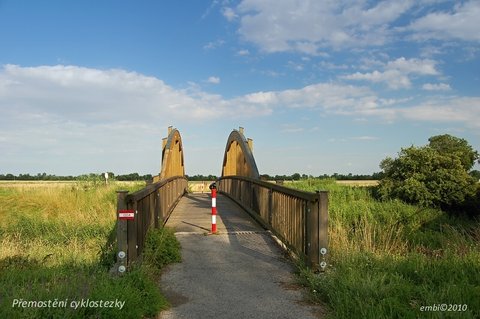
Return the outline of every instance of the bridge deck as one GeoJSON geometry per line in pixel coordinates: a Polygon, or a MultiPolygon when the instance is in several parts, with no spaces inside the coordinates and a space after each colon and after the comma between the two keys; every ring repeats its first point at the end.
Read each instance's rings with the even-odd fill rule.
{"type": "Polygon", "coordinates": [[[302,301],[302,289],[296,285],[292,273],[293,269],[281,250],[268,233],[258,226],[248,215],[226,197],[219,195],[217,199],[217,227],[219,235],[205,235],[211,229],[211,198],[206,194],[191,194],[182,198],[166,225],[176,229],[176,235],[182,246],[182,263],[172,265],[162,276],[161,283],[162,289],[172,305],[171,309],[160,314],[160,318],[168,319],[221,318],[318,318],[319,308],[305,305],[302,301]]]}

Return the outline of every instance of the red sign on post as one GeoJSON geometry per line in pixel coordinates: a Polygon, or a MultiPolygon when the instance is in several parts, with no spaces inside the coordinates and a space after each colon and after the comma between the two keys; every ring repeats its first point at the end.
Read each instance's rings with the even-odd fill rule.
{"type": "Polygon", "coordinates": [[[118,218],[121,220],[133,220],[135,215],[135,211],[133,210],[119,210],[118,213],[118,218]]]}

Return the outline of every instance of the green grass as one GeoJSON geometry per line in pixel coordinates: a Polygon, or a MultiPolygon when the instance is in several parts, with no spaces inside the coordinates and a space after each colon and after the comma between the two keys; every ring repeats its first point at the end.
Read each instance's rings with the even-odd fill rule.
{"type": "Polygon", "coordinates": [[[114,262],[115,251],[113,243],[114,236],[116,195],[115,191],[118,187],[133,191],[144,186],[139,184],[117,186],[112,184],[108,186],[84,187],[18,187],[0,188],[0,318],[135,318],[154,317],[162,309],[168,308],[168,303],[160,293],[158,283],[159,268],[170,262],[179,261],[179,246],[172,232],[166,229],[150,231],[147,236],[144,263],[133,266],[131,271],[121,277],[110,275],[109,270],[114,262]],[[82,306],[82,302],[117,301],[117,307],[110,308],[89,306],[82,306]],[[50,302],[50,307],[12,307],[13,302],[31,302],[50,302]],[[56,301],[64,302],[56,307],[51,306],[56,301]]]}
{"type": "Polygon", "coordinates": [[[440,210],[432,209],[424,209],[397,201],[380,202],[372,196],[373,188],[337,185],[333,180],[309,180],[288,185],[306,191],[329,190],[329,266],[323,274],[314,274],[306,267],[299,265],[299,279],[311,292],[310,296],[313,301],[323,304],[329,309],[328,318],[480,318],[480,225],[478,221],[449,216],[440,210]],[[440,304],[454,304],[467,305],[468,309],[464,312],[450,312],[446,311],[422,312],[420,307],[440,304]]]}

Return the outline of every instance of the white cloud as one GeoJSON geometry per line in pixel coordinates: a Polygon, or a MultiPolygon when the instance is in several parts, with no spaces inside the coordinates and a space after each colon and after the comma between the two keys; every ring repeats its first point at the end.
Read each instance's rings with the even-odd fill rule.
{"type": "Polygon", "coordinates": [[[334,70],[345,70],[349,68],[347,65],[343,64],[340,65],[329,62],[323,61],[322,61],[319,63],[319,67],[323,69],[334,70]]]}
{"type": "Polygon", "coordinates": [[[349,80],[363,80],[378,83],[385,82],[390,88],[395,89],[407,88],[411,87],[410,75],[422,75],[424,76],[439,75],[439,73],[436,69],[436,61],[429,59],[415,59],[417,58],[407,59],[401,57],[384,65],[384,70],[380,71],[376,70],[372,72],[363,73],[357,72],[353,74],[341,76],[341,78],[349,80]]]}
{"type": "Polygon", "coordinates": [[[220,83],[220,79],[219,77],[211,76],[207,79],[208,84],[209,83],[214,84],[218,84],[220,83]]]}
{"type": "Polygon", "coordinates": [[[300,89],[293,89],[276,92],[274,100],[280,105],[292,108],[313,108],[335,113],[349,113],[357,110],[361,110],[375,108],[379,106],[377,97],[370,89],[363,87],[325,83],[316,84],[307,86],[300,89]]]}
{"type": "Polygon", "coordinates": [[[222,10],[222,13],[225,18],[229,21],[232,21],[239,17],[238,16],[232,8],[228,7],[224,7],[222,10]]]}
{"type": "Polygon", "coordinates": [[[427,83],[422,86],[423,91],[424,90],[429,91],[447,91],[451,90],[451,88],[449,84],[444,83],[440,83],[436,84],[427,83]]]}
{"type": "MultiPolygon", "coordinates": [[[[204,92],[197,86],[191,86],[187,89],[178,90],[166,84],[161,79],[123,70],[102,70],[60,65],[54,66],[24,67],[13,65],[8,65],[0,70],[0,101],[1,111],[4,118],[9,114],[23,114],[45,118],[49,121],[62,122],[68,121],[85,125],[93,123],[118,123],[124,121],[140,122],[146,125],[153,125],[161,119],[168,118],[172,120],[193,121],[211,118],[222,118],[234,116],[255,117],[271,114],[275,108],[311,108],[333,113],[349,114],[365,110],[372,111],[395,103],[381,99],[367,87],[328,83],[320,83],[306,86],[302,88],[279,91],[256,92],[228,99],[224,98],[220,95],[204,92]]],[[[213,76],[207,80],[211,83],[220,83],[220,78],[213,76]]]]}
{"type": "Polygon", "coordinates": [[[295,71],[303,71],[304,69],[304,65],[300,63],[297,63],[293,61],[288,61],[287,66],[289,68],[295,71]]]}
{"type": "Polygon", "coordinates": [[[16,65],[0,66],[0,135],[2,139],[0,146],[0,166],[4,169],[36,172],[37,168],[45,171],[63,173],[57,169],[61,166],[63,171],[78,173],[107,170],[121,172],[130,167],[132,171],[144,171],[155,172],[160,155],[158,151],[159,138],[165,134],[164,130],[169,124],[187,128],[196,123],[213,124],[219,120],[259,117],[271,114],[273,106],[250,102],[247,98],[226,99],[219,95],[207,93],[192,85],[186,89],[176,89],[157,78],[117,69],[103,70],[73,66],[51,66],[23,67],[16,65]]]}
{"type": "Polygon", "coordinates": [[[250,55],[250,54],[249,50],[245,49],[241,49],[243,50],[239,50],[237,53],[238,56],[246,56],[250,55]]]}
{"type": "Polygon", "coordinates": [[[319,55],[324,48],[342,49],[349,48],[361,48],[384,45],[399,39],[414,40],[427,40],[432,39],[445,40],[480,41],[480,20],[480,2],[475,0],[457,4],[453,2],[440,6],[431,1],[407,1],[388,0],[376,2],[361,0],[305,0],[301,1],[281,0],[243,0],[234,8],[224,8],[222,14],[230,21],[239,21],[238,32],[244,40],[254,43],[263,51],[268,53],[290,51],[311,55],[319,55]],[[401,21],[410,12],[410,20],[401,21]]]}
{"type": "Polygon", "coordinates": [[[398,115],[406,119],[433,122],[458,123],[462,123],[472,128],[479,130],[480,128],[480,97],[450,97],[452,98],[438,99],[432,99],[423,103],[419,104],[415,106],[398,110],[398,115]]]}
{"type": "Polygon", "coordinates": [[[357,72],[353,74],[340,77],[349,80],[362,80],[369,81],[374,83],[385,82],[389,87],[393,89],[408,88],[411,86],[411,82],[408,77],[404,74],[397,70],[387,70],[383,72],[375,71],[367,73],[363,73],[357,72]]]}
{"type": "Polygon", "coordinates": [[[248,103],[260,105],[272,105],[278,102],[278,93],[274,92],[255,92],[257,93],[252,93],[236,99],[240,102],[245,101],[248,103]]]}
{"type": "MultiPolygon", "coordinates": [[[[23,67],[15,65],[8,65],[0,69],[0,110],[3,124],[10,126],[23,118],[28,122],[49,123],[76,123],[81,126],[96,123],[106,123],[113,124],[127,121],[155,126],[158,121],[164,118],[177,119],[184,121],[195,121],[208,118],[226,118],[241,115],[245,117],[267,115],[280,108],[295,108],[316,109],[325,113],[352,115],[364,118],[368,116],[400,117],[427,119],[426,112],[432,110],[431,120],[446,120],[471,122],[478,119],[480,110],[480,99],[459,97],[440,100],[433,100],[415,106],[411,100],[399,100],[382,98],[368,87],[331,83],[317,83],[300,88],[277,91],[259,91],[226,100],[220,95],[204,92],[198,86],[180,90],[173,88],[159,79],[132,72],[114,69],[108,70],[91,69],[74,66],[53,66],[23,67]],[[440,114],[450,114],[443,118],[440,114]],[[410,109],[405,106],[413,105],[410,109]]],[[[407,72],[414,72],[412,65],[417,66],[416,72],[427,74],[437,74],[435,68],[415,60],[398,59],[385,65],[407,72]]],[[[449,89],[448,84],[424,84],[425,89],[449,89]]],[[[212,76],[209,81],[215,83],[221,82],[219,78],[212,76]]],[[[373,73],[372,77],[382,77],[382,73],[373,73]]]]}
{"type": "MultiPolygon", "coordinates": [[[[387,99],[379,97],[371,88],[331,83],[320,83],[296,89],[253,93],[239,98],[239,102],[271,108],[292,108],[315,109],[323,113],[360,117],[364,119],[370,117],[383,119],[387,122],[404,119],[418,121],[456,123],[480,130],[480,97],[451,97],[442,99],[431,97],[425,97],[425,102],[419,103],[411,99],[387,99]]],[[[364,136],[363,140],[370,139],[364,136]]]]}
{"type": "Polygon", "coordinates": [[[415,59],[417,58],[409,59],[405,59],[404,56],[393,61],[388,62],[386,68],[388,70],[397,70],[403,73],[408,74],[413,73],[423,75],[437,75],[438,73],[435,67],[436,63],[434,60],[428,59],[415,59]]]}
{"type": "Polygon", "coordinates": [[[358,136],[350,138],[353,140],[362,141],[370,141],[377,140],[380,138],[373,136],[358,136]]]}
{"type": "MultiPolygon", "coordinates": [[[[275,112],[279,114],[288,109],[308,110],[310,114],[318,113],[322,116],[342,115],[365,119],[378,119],[385,121],[401,120],[452,123],[480,130],[480,97],[425,98],[425,102],[416,104],[410,100],[398,100],[382,97],[368,87],[331,83],[318,83],[299,88],[276,91],[261,91],[226,99],[220,95],[208,93],[195,86],[184,89],[176,89],[157,78],[123,70],[102,70],[70,66],[52,66],[26,67],[7,65],[0,69],[0,134],[2,141],[0,145],[0,166],[18,167],[11,163],[11,158],[19,158],[30,163],[31,167],[42,167],[53,172],[60,162],[76,162],[77,170],[90,171],[98,162],[107,163],[100,170],[111,170],[109,165],[116,167],[132,167],[132,171],[139,170],[134,167],[146,167],[147,156],[160,157],[153,149],[166,126],[173,124],[181,128],[190,126],[194,123],[211,123],[265,116],[275,112]],[[140,157],[133,155],[142,153],[140,157]]],[[[284,131],[301,132],[297,127],[283,127],[284,131]]],[[[421,72],[432,72],[428,67],[421,72]]],[[[359,139],[368,140],[360,135],[359,139]]]]}
{"type": "Polygon", "coordinates": [[[304,131],[305,129],[301,127],[299,127],[293,124],[282,124],[282,127],[280,131],[283,133],[299,133],[304,131]]]}
{"type": "Polygon", "coordinates": [[[480,41],[480,1],[466,1],[468,2],[456,4],[450,12],[432,12],[420,18],[413,22],[408,26],[407,30],[414,31],[412,38],[418,40],[426,40],[430,39],[447,40],[451,39],[477,42],[480,41]]]}
{"type": "Polygon", "coordinates": [[[209,50],[213,50],[223,46],[225,43],[225,41],[221,39],[217,39],[217,40],[209,42],[203,46],[203,49],[208,51],[209,50]]]}
{"type": "MultiPolygon", "coordinates": [[[[167,117],[174,119],[193,120],[208,118],[215,118],[240,114],[244,116],[268,114],[272,111],[268,109],[259,110],[245,100],[232,106],[232,100],[225,100],[220,95],[211,94],[192,88],[185,90],[178,90],[166,84],[160,79],[118,69],[102,70],[72,66],[53,66],[23,67],[15,65],[6,65],[0,71],[0,104],[3,113],[7,108],[29,114],[44,114],[72,119],[78,122],[100,121],[143,120],[155,121],[167,117]]],[[[220,83],[219,77],[209,77],[209,83],[220,83]]]]}
{"type": "Polygon", "coordinates": [[[296,51],[312,55],[318,54],[320,49],[326,47],[340,48],[349,47],[363,47],[371,45],[384,45],[392,35],[388,26],[413,6],[413,1],[404,1],[386,0],[372,6],[363,0],[349,1],[330,1],[308,0],[299,1],[279,0],[244,0],[234,9],[240,20],[239,33],[248,41],[253,42],[265,52],[296,51]]]}

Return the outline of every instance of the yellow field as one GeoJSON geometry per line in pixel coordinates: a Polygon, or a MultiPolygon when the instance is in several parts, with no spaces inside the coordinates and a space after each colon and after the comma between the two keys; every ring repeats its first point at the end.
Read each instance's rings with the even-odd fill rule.
{"type": "Polygon", "coordinates": [[[377,186],[379,182],[378,180],[337,180],[336,182],[339,184],[343,185],[354,186],[377,186]]]}
{"type": "MultiPolygon", "coordinates": [[[[11,188],[29,188],[27,187],[39,188],[39,187],[43,188],[62,187],[76,185],[80,183],[87,183],[89,182],[73,181],[15,181],[8,181],[2,180],[0,183],[0,187],[11,188]]],[[[108,183],[117,186],[125,186],[129,187],[144,183],[140,181],[114,181],[108,183]]]]}
{"type": "MultiPolygon", "coordinates": [[[[376,186],[380,183],[379,182],[378,180],[336,180],[335,182],[340,185],[351,186],[359,186],[363,187],[372,186],[376,186]]],[[[285,184],[302,182],[304,181],[308,183],[309,179],[305,180],[295,181],[284,181],[285,184]]],[[[315,179],[313,179],[309,180],[313,183],[315,182],[315,179]]],[[[277,181],[268,181],[274,183],[277,181]]]]}
{"type": "Polygon", "coordinates": [[[188,184],[188,188],[190,192],[197,193],[208,193],[210,192],[209,185],[214,182],[212,181],[189,181],[188,184]]]}

